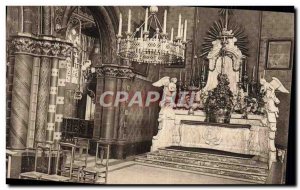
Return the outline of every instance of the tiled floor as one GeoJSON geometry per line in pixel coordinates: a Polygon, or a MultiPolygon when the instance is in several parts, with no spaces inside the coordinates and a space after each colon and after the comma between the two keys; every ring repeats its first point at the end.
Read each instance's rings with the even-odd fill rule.
{"type": "Polygon", "coordinates": [[[109,172],[108,184],[249,184],[248,182],[244,182],[235,180],[227,179],[216,177],[198,174],[186,172],[171,170],[163,168],[160,168],[142,165],[134,164],[134,162],[127,162],[127,168],[125,163],[121,163],[124,165],[119,170],[117,165],[113,166],[116,168],[110,168],[113,170],[109,172]]]}

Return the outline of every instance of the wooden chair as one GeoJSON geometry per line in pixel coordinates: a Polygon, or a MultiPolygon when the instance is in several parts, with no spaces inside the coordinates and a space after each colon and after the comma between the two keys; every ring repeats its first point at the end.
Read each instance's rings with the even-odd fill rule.
{"type": "Polygon", "coordinates": [[[83,174],[83,181],[92,181],[93,183],[107,183],[108,175],[109,156],[110,152],[110,145],[102,142],[101,141],[97,141],[96,153],[95,158],[95,166],[91,167],[84,168],[82,172],[83,174]],[[104,178],[104,182],[102,181],[97,181],[100,180],[104,178]],[[104,157],[106,157],[105,160],[104,162],[104,157]],[[100,156],[100,161],[99,158],[99,154],[100,156]],[[99,151],[100,148],[100,153],[99,151]]]}
{"type": "MultiPolygon", "coordinates": [[[[73,165],[72,174],[78,176],[78,180],[80,179],[81,175],[83,169],[87,167],[87,161],[89,148],[90,144],[89,144],[90,139],[78,137],[74,137],[74,141],[76,146],[74,154],[75,153],[73,161],[73,165]]],[[[70,168],[71,162],[69,162],[69,163],[65,165],[66,170],[69,170],[70,168]]]]}
{"type": "Polygon", "coordinates": [[[12,156],[18,153],[7,149],[6,152],[6,165],[7,163],[6,167],[7,165],[6,174],[7,178],[10,178],[11,172],[11,164],[12,156]]]}
{"type": "Polygon", "coordinates": [[[52,148],[53,143],[51,142],[46,142],[36,141],[35,144],[35,156],[34,171],[26,172],[20,174],[19,177],[21,179],[35,179],[39,180],[43,175],[49,175],[50,173],[51,164],[52,148]],[[48,160],[47,173],[39,172],[37,170],[37,165],[38,155],[40,151],[41,153],[41,159],[44,152],[45,154],[46,150],[48,153],[48,160]]]}
{"type": "MultiPolygon", "coordinates": [[[[73,176],[72,174],[73,169],[73,165],[75,150],[77,147],[75,144],[67,143],[60,142],[58,148],[57,152],[56,165],[55,174],[51,175],[43,175],[41,178],[41,180],[54,181],[60,182],[64,182],[71,181],[73,176]],[[65,167],[65,163],[64,162],[62,163],[60,162],[61,158],[60,159],[61,154],[65,153],[66,152],[70,152],[70,167],[67,172],[65,167]]],[[[80,177],[75,176],[78,178],[80,177]]]]}

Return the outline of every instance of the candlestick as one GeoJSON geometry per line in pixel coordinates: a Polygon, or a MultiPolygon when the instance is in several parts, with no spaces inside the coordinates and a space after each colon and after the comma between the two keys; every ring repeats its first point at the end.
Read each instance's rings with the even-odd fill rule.
{"type": "Polygon", "coordinates": [[[173,36],[174,30],[172,26],[171,31],[171,37],[170,41],[173,41],[173,36]]]}
{"type": "Polygon", "coordinates": [[[181,26],[181,14],[179,14],[179,18],[178,27],[178,37],[182,36],[180,34],[181,28],[180,30],[181,26]]]}
{"type": "Polygon", "coordinates": [[[148,8],[146,8],[145,20],[144,31],[147,32],[148,18],[148,8]]]}
{"type": "Polygon", "coordinates": [[[187,28],[187,20],[185,20],[184,33],[183,41],[186,42],[187,28]]]}
{"type": "Polygon", "coordinates": [[[163,29],[163,33],[166,34],[166,29],[167,15],[167,10],[165,10],[164,14],[164,18],[163,29]]]}
{"type": "Polygon", "coordinates": [[[180,69],[180,80],[181,82],[182,71],[180,69]]]}
{"type": "Polygon", "coordinates": [[[263,79],[265,79],[265,77],[266,71],[264,69],[263,74],[263,79]]]}
{"type": "Polygon", "coordinates": [[[122,15],[120,12],[119,25],[118,35],[121,36],[122,30],[122,15]]]}
{"type": "Polygon", "coordinates": [[[129,8],[128,17],[128,31],[126,32],[130,33],[131,31],[131,11],[129,8]]]}

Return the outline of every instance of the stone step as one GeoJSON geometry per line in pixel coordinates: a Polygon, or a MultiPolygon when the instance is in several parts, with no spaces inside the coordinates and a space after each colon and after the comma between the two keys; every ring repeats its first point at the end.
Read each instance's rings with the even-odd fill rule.
{"type": "Polygon", "coordinates": [[[155,154],[169,156],[182,157],[199,159],[203,160],[207,160],[220,162],[225,163],[223,162],[245,165],[252,165],[256,167],[257,168],[268,169],[268,165],[267,164],[257,160],[254,160],[253,158],[237,156],[209,153],[197,152],[180,150],[165,148],[164,149],[160,149],[154,152],[150,153],[151,154],[155,154]]]}
{"type": "Polygon", "coordinates": [[[226,161],[227,162],[222,161],[210,160],[200,158],[186,157],[170,155],[163,155],[155,153],[151,153],[147,154],[147,159],[155,160],[159,160],[176,162],[188,164],[192,164],[196,165],[201,166],[216,168],[234,170],[246,172],[249,172],[257,174],[257,173],[262,174],[267,174],[268,170],[259,166],[255,164],[252,165],[237,163],[226,161]]]}
{"type": "Polygon", "coordinates": [[[159,160],[147,158],[147,156],[140,156],[135,159],[136,163],[148,164],[156,166],[161,166],[169,168],[182,169],[188,171],[195,171],[204,174],[210,174],[222,177],[234,179],[242,181],[247,181],[247,182],[263,184],[265,183],[267,178],[267,174],[263,174],[250,172],[236,170],[221,168],[217,168],[199,165],[170,161],[163,160],[159,160]]]}

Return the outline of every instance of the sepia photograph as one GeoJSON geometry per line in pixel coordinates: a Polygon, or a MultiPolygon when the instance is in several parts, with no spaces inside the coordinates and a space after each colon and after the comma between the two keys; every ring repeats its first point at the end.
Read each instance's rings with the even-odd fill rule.
{"type": "Polygon", "coordinates": [[[91,6],[44,6],[10,5],[5,7],[6,67],[6,105],[6,157],[6,184],[38,185],[45,184],[50,186],[55,184],[74,185],[213,185],[289,185],[290,176],[295,174],[295,152],[295,112],[295,83],[296,9],[292,6],[271,7],[229,6],[154,6],[144,5],[122,6],[104,6],[100,4],[91,6]]]}

